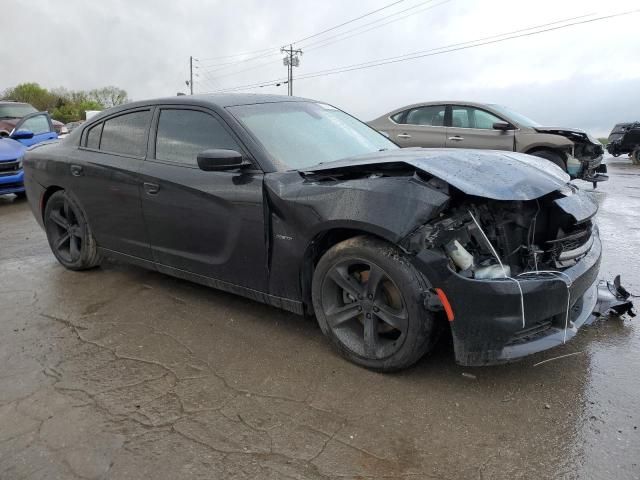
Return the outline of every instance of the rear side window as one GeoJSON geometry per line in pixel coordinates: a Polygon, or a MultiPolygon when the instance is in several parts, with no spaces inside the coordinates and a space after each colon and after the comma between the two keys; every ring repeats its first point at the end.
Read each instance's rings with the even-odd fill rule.
{"type": "Polygon", "coordinates": [[[458,107],[454,106],[451,113],[452,117],[451,121],[452,127],[465,128],[471,128],[471,124],[470,113],[471,109],[466,107],[458,107]]]}
{"type": "Polygon", "coordinates": [[[89,129],[86,138],[86,143],[85,145],[87,148],[98,149],[100,144],[100,138],[102,131],[103,123],[94,126],[89,129]]]}
{"type": "Polygon", "coordinates": [[[151,115],[149,110],[129,113],[112,118],[104,122],[100,144],[100,150],[102,151],[138,157],[144,157],[146,150],[147,136],[147,131],[150,121],[151,115]]]}
{"type": "Polygon", "coordinates": [[[406,112],[403,111],[395,114],[390,117],[393,122],[397,123],[401,123],[402,121],[403,116],[406,112]]]}
{"type": "Polygon", "coordinates": [[[446,105],[437,105],[435,106],[425,106],[412,109],[407,112],[405,124],[409,124],[427,126],[443,126],[444,124],[446,105]]]}
{"type": "Polygon", "coordinates": [[[226,149],[239,151],[240,149],[237,143],[218,120],[210,114],[201,111],[182,109],[163,109],[160,114],[157,131],[156,142],[156,159],[193,165],[197,165],[197,155],[204,150],[213,149],[226,149]]]}

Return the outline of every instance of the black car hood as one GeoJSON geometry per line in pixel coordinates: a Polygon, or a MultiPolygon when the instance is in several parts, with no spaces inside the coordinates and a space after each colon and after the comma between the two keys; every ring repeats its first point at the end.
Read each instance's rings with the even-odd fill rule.
{"type": "Polygon", "coordinates": [[[327,174],[363,170],[370,170],[372,166],[402,162],[440,179],[467,194],[482,197],[499,200],[530,200],[538,198],[556,190],[565,188],[570,178],[565,172],[545,159],[513,152],[457,149],[432,149],[411,148],[379,152],[328,163],[305,169],[305,172],[323,173],[327,174]]]}

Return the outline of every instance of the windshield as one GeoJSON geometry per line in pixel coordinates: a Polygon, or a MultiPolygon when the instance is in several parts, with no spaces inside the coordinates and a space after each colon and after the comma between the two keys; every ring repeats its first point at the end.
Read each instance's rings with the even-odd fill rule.
{"type": "Polygon", "coordinates": [[[497,112],[508,118],[511,121],[523,127],[537,127],[541,126],[539,123],[532,120],[525,116],[518,113],[514,112],[504,106],[492,104],[490,106],[497,112]]]}
{"type": "Polygon", "coordinates": [[[21,118],[27,115],[38,111],[30,105],[26,104],[2,104],[0,107],[0,118],[21,118]]]}
{"type": "Polygon", "coordinates": [[[232,113],[257,139],[273,159],[278,170],[301,170],[318,164],[338,160],[357,155],[398,148],[397,146],[381,134],[347,114],[329,105],[309,102],[279,102],[229,107],[232,113]]]}

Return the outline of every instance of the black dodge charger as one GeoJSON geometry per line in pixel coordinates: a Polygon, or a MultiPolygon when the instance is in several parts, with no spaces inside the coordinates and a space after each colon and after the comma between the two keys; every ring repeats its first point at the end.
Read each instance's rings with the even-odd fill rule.
{"type": "Polygon", "coordinates": [[[601,244],[593,220],[598,204],[570,183],[567,174],[543,159],[510,152],[463,150],[400,149],[383,135],[331,105],[306,99],[261,95],[206,95],[142,101],[110,109],[88,121],[61,142],[34,148],[24,159],[27,192],[32,211],[45,230],[54,255],[63,266],[76,271],[98,266],[105,255],[244,296],[300,314],[314,314],[323,332],[344,356],[361,366],[384,371],[407,367],[429,352],[443,327],[451,329],[457,362],[466,365],[484,365],[511,360],[567,342],[597,309],[601,244]]]}

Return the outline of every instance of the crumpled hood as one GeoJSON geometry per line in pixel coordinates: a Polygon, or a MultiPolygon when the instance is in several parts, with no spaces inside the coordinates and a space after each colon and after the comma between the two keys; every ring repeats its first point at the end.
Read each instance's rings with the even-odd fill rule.
{"type": "Polygon", "coordinates": [[[548,127],[538,126],[533,129],[539,133],[545,133],[563,136],[573,141],[580,141],[588,143],[597,147],[602,147],[601,142],[587,132],[586,131],[574,128],[556,127],[548,127]]]}
{"type": "Polygon", "coordinates": [[[0,138],[0,162],[4,161],[8,161],[15,160],[23,155],[27,148],[19,142],[12,139],[6,138],[0,138]]]}
{"type": "Polygon", "coordinates": [[[499,200],[530,200],[538,198],[556,190],[564,189],[571,178],[564,171],[545,159],[515,152],[457,149],[437,149],[407,148],[374,153],[319,165],[304,170],[308,172],[326,172],[348,170],[352,171],[378,164],[403,162],[440,179],[467,194],[482,197],[499,200]]]}

